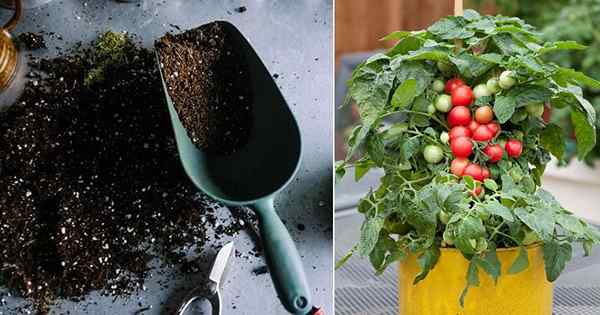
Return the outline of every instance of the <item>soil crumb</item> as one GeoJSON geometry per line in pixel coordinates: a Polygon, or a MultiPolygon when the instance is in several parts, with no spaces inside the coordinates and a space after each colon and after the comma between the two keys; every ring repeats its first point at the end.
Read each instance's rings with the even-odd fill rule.
{"type": "MultiPolygon", "coordinates": [[[[94,289],[106,295],[122,296],[141,289],[150,272],[148,262],[159,256],[164,264],[180,266],[180,270],[193,270],[184,256],[184,249],[194,246],[199,251],[213,240],[205,231],[217,223],[213,202],[198,193],[183,171],[178,158],[153,52],[142,48],[129,37],[122,34],[109,32],[100,36],[90,49],[76,48],[54,59],[32,59],[24,93],[16,103],[0,114],[0,233],[0,285],[9,287],[13,292],[30,300],[38,312],[44,314],[56,298],[81,298],[94,289]]],[[[234,224],[226,232],[231,234],[251,226],[253,218],[244,217],[245,225],[234,224]]]]}
{"type": "Polygon", "coordinates": [[[253,98],[248,65],[226,23],[218,21],[175,35],[169,33],[158,40],[155,45],[158,52],[164,77],[168,91],[180,119],[193,143],[199,148],[209,153],[225,155],[230,155],[239,150],[247,143],[252,124],[252,103],[253,98]]]}

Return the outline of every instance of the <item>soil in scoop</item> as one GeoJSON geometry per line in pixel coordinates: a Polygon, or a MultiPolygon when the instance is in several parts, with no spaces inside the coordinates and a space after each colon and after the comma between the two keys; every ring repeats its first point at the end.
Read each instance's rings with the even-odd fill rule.
{"type": "Polygon", "coordinates": [[[177,35],[167,34],[158,41],[156,45],[168,91],[180,120],[194,144],[209,153],[229,155],[237,151],[247,143],[252,123],[252,94],[247,61],[234,42],[230,33],[223,22],[213,22],[177,35]]]}
{"type": "MultiPolygon", "coordinates": [[[[91,50],[77,50],[59,58],[35,60],[30,65],[31,71],[23,96],[5,112],[0,114],[0,285],[8,286],[15,292],[30,299],[42,313],[56,297],[81,297],[95,288],[108,295],[122,295],[141,288],[148,271],[147,262],[153,257],[148,253],[158,253],[165,262],[179,264],[187,270],[198,271],[182,255],[183,246],[207,243],[205,230],[216,223],[214,213],[187,178],[179,162],[153,53],[138,46],[121,34],[105,33],[91,50]]],[[[247,224],[237,230],[251,226],[251,218],[243,218],[247,224]]],[[[236,233],[225,229],[222,233],[236,233]]]]}

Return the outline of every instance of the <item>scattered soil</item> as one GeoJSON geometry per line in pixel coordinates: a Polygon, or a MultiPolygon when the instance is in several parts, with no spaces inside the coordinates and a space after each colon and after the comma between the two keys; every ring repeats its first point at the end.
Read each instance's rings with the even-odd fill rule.
{"type": "MultiPolygon", "coordinates": [[[[180,265],[182,272],[195,272],[194,263],[186,260],[183,249],[195,243],[199,252],[205,243],[211,243],[205,232],[207,228],[220,224],[208,199],[197,193],[197,189],[189,182],[179,162],[153,52],[140,48],[123,34],[105,33],[91,49],[77,49],[55,59],[38,59],[31,62],[28,82],[21,98],[5,112],[0,113],[0,251],[0,285],[6,285],[16,293],[30,299],[42,314],[57,297],[79,298],[96,289],[107,295],[125,295],[142,288],[144,280],[149,275],[148,262],[158,255],[165,263],[180,265]]],[[[234,220],[234,224],[224,227],[220,234],[232,234],[256,224],[255,218],[246,214],[234,220]]]]}
{"type": "Polygon", "coordinates": [[[39,33],[34,33],[29,32],[25,33],[22,33],[18,35],[17,39],[19,43],[23,45],[26,49],[30,50],[34,50],[44,48],[46,48],[46,45],[45,40],[43,34],[39,33]]]}
{"type": "Polygon", "coordinates": [[[247,143],[252,123],[252,96],[247,62],[234,43],[231,35],[223,22],[213,22],[176,35],[167,34],[156,43],[163,73],[169,93],[182,124],[195,145],[209,153],[229,155],[237,151],[247,143]]]}
{"type": "Polygon", "coordinates": [[[238,13],[243,13],[247,11],[247,8],[245,6],[242,6],[235,8],[235,11],[238,13]]]}

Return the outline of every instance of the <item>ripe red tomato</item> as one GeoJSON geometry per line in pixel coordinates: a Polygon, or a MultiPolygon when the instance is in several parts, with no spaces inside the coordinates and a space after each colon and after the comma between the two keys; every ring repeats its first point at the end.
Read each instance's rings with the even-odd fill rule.
{"type": "Polygon", "coordinates": [[[456,77],[456,78],[451,79],[446,82],[445,91],[445,92],[449,94],[456,88],[460,86],[464,85],[464,83],[460,78],[456,77]]]}
{"type": "Polygon", "coordinates": [[[495,137],[500,131],[500,125],[496,122],[491,122],[486,125],[487,127],[493,134],[495,137]]]}
{"type": "Polygon", "coordinates": [[[459,177],[462,177],[465,169],[470,163],[471,162],[467,159],[463,158],[455,158],[451,163],[451,165],[450,169],[451,173],[459,177]]]}
{"type": "Polygon", "coordinates": [[[510,139],[506,142],[505,149],[509,157],[518,157],[521,155],[522,151],[522,145],[521,141],[514,139],[510,139]]]}
{"type": "Polygon", "coordinates": [[[456,87],[451,93],[452,106],[469,106],[473,101],[473,93],[472,89],[468,86],[464,85],[463,85],[456,87]]]}
{"type": "Polygon", "coordinates": [[[486,124],[492,121],[493,117],[493,111],[491,107],[486,105],[486,106],[479,107],[475,112],[475,121],[479,123],[480,124],[486,124]]]}
{"type": "Polygon", "coordinates": [[[471,114],[470,110],[466,107],[462,106],[456,106],[458,107],[453,107],[450,111],[447,118],[448,122],[451,127],[458,126],[465,126],[469,124],[471,120],[471,114]]]}
{"type": "Polygon", "coordinates": [[[472,154],[473,146],[473,145],[470,139],[466,137],[458,137],[451,142],[451,150],[454,156],[458,158],[467,158],[472,154]]]}
{"type": "Polygon", "coordinates": [[[449,137],[450,141],[451,141],[456,138],[461,137],[466,137],[470,138],[472,135],[471,131],[466,127],[464,126],[456,126],[452,128],[449,133],[449,137]]]}
{"type": "Polygon", "coordinates": [[[478,164],[470,163],[464,170],[463,176],[471,176],[474,180],[479,181],[483,181],[484,179],[482,169],[478,164]]]}
{"type": "Polygon", "coordinates": [[[469,130],[473,133],[473,132],[481,125],[478,123],[474,120],[472,120],[468,125],[469,130]]]}
{"type": "Polygon", "coordinates": [[[490,178],[491,174],[488,168],[486,167],[482,167],[482,172],[483,180],[490,178]]]}
{"type": "Polygon", "coordinates": [[[494,136],[494,135],[490,129],[488,129],[486,125],[480,125],[475,131],[473,134],[473,140],[482,142],[491,140],[494,136]]]}
{"type": "Polygon", "coordinates": [[[488,144],[483,150],[484,154],[489,157],[489,162],[491,163],[495,163],[501,160],[503,155],[503,151],[502,147],[498,144],[488,144]]]}

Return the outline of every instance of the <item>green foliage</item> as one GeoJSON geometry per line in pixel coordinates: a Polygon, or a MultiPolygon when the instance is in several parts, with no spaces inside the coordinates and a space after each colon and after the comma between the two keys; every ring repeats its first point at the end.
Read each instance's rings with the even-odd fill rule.
{"type": "MultiPolygon", "coordinates": [[[[592,244],[599,243],[598,232],[560,206],[551,195],[540,188],[542,174],[551,154],[562,160],[566,152],[562,127],[557,124],[547,124],[540,117],[526,115],[525,105],[551,102],[569,112],[578,136],[579,157],[584,158],[596,142],[594,109],[582,94],[581,86],[598,86],[599,82],[583,74],[547,61],[545,55],[554,51],[583,48],[574,42],[544,42],[534,28],[518,18],[499,16],[482,16],[471,10],[466,10],[464,17],[448,17],[435,23],[425,31],[392,33],[383,39],[399,41],[388,52],[375,55],[357,67],[348,83],[350,96],[358,104],[361,122],[347,142],[350,148],[347,159],[336,166],[336,174],[342,177],[348,167],[354,166],[356,181],[374,167],[383,169],[385,173],[378,188],[368,193],[359,203],[358,210],[365,216],[359,243],[338,265],[342,265],[354,252],[369,258],[378,273],[382,272],[388,265],[409,255],[417,255],[421,272],[414,278],[415,283],[424,279],[437,262],[442,247],[455,247],[470,261],[465,290],[460,298],[462,303],[470,287],[479,285],[479,271],[487,272],[494,280],[500,277],[501,267],[496,255],[496,248],[520,247],[519,255],[509,268],[510,273],[522,272],[529,264],[524,247],[534,242],[543,243],[548,279],[554,280],[570,258],[571,243],[580,242],[588,253],[592,244]],[[444,113],[427,111],[439,94],[430,87],[434,79],[446,80],[458,75],[472,86],[483,83],[506,70],[513,71],[516,84],[491,96],[478,99],[473,106],[492,105],[497,119],[502,124],[501,133],[494,141],[498,143],[509,138],[517,138],[523,142],[523,154],[517,158],[505,158],[496,164],[489,164],[491,177],[480,184],[469,177],[459,178],[450,173],[450,163],[453,157],[448,144],[440,141],[440,134],[449,130],[444,113]],[[423,150],[429,144],[443,149],[443,159],[438,163],[428,163],[423,156],[423,150]],[[475,198],[471,193],[476,185],[484,185],[485,193],[475,198]],[[516,122],[513,118],[524,112],[526,117],[516,122]]],[[[473,163],[486,164],[487,158],[481,151],[485,144],[475,143],[473,163]]]]}

